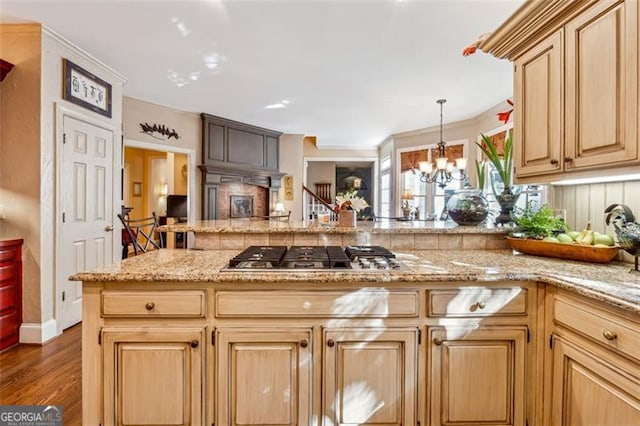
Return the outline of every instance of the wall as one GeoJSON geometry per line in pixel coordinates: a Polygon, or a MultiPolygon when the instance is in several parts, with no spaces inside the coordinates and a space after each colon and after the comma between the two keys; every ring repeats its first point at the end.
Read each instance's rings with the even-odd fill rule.
{"type": "Polygon", "coordinates": [[[170,194],[175,195],[187,195],[188,191],[188,175],[184,175],[185,167],[188,167],[188,156],[184,154],[173,154],[174,159],[173,164],[173,187],[170,191],[170,194]]]}
{"type": "Polygon", "coordinates": [[[41,281],[41,267],[40,154],[40,140],[41,124],[40,109],[41,89],[40,85],[41,71],[41,28],[39,24],[17,25],[6,25],[0,25],[0,58],[15,64],[14,68],[0,85],[0,208],[4,213],[5,218],[0,221],[0,237],[9,236],[16,236],[24,239],[23,254],[23,321],[29,323],[40,323],[42,318],[41,281]]]}
{"type": "MultiPolygon", "coordinates": [[[[174,149],[183,150],[193,150],[195,154],[193,166],[189,168],[189,181],[185,184],[191,187],[192,198],[191,203],[195,219],[201,219],[201,178],[199,170],[195,166],[202,163],[202,146],[201,119],[198,113],[186,112],[124,96],[123,103],[124,114],[123,121],[124,136],[127,141],[136,141],[145,143],[160,151],[170,151],[174,149]],[[180,138],[176,140],[175,138],[167,139],[157,134],[151,136],[141,131],[140,123],[144,123],[164,125],[178,133],[180,138]]],[[[182,164],[179,156],[175,156],[174,165],[178,163],[182,164]]],[[[188,193],[183,186],[176,193],[188,193]]],[[[181,168],[175,167],[176,173],[181,173],[181,168]]]]}
{"type": "MultiPolygon", "coordinates": [[[[606,232],[615,236],[615,232],[612,226],[606,227],[604,211],[610,204],[627,204],[640,222],[640,181],[629,181],[624,182],[599,183],[564,186],[551,186],[550,191],[549,204],[553,209],[566,209],[566,222],[572,229],[581,230],[586,226],[587,222],[591,220],[593,229],[602,233],[606,232]]],[[[621,250],[620,260],[632,262],[634,258],[621,250]]]]}
{"type": "Polygon", "coordinates": [[[331,183],[331,200],[335,200],[336,192],[336,163],[332,161],[316,161],[312,162],[309,162],[307,168],[307,187],[312,191],[317,192],[316,190],[315,183],[331,183]]]}
{"type": "Polygon", "coordinates": [[[303,143],[304,135],[300,134],[284,134],[280,136],[279,145],[279,171],[293,177],[293,200],[287,201],[284,196],[284,188],[281,188],[278,195],[278,201],[284,204],[285,210],[291,211],[291,220],[301,220],[303,208],[302,202],[303,166],[303,143]]]}
{"type": "MultiPolygon", "coordinates": [[[[58,144],[57,114],[63,109],[101,122],[115,130],[115,140],[120,140],[122,87],[124,78],[85,52],[74,46],[50,29],[38,24],[2,24],[0,28],[0,56],[16,66],[3,83],[0,104],[2,115],[0,174],[1,204],[5,205],[4,211],[7,219],[2,221],[2,231],[25,238],[23,257],[23,320],[20,342],[40,343],[50,339],[60,332],[56,323],[57,275],[57,265],[64,261],[57,249],[58,235],[57,187],[56,148],[58,144]],[[112,119],[106,118],[62,99],[63,85],[62,58],[67,58],[81,67],[98,76],[112,85],[112,119]]],[[[114,158],[121,159],[120,144],[116,144],[114,158]]],[[[114,241],[114,256],[119,252],[120,240],[114,241]]],[[[120,161],[113,168],[119,171],[120,161]]]]}

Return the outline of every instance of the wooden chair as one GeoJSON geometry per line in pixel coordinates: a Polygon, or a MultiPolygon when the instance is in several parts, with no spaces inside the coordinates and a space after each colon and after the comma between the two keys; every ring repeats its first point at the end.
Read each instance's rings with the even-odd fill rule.
{"type": "Polygon", "coordinates": [[[140,219],[130,219],[128,214],[124,215],[120,214],[117,215],[124,227],[123,231],[123,258],[126,258],[125,253],[128,255],[128,245],[132,243],[134,250],[134,255],[147,252],[150,246],[159,249],[164,247],[163,237],[161,233],[157,232],[158,222],[155,212],[152,212],[152,216],[140,219]],[[154,240],[156,232],[159,238],[159,243],[154,240]]]}

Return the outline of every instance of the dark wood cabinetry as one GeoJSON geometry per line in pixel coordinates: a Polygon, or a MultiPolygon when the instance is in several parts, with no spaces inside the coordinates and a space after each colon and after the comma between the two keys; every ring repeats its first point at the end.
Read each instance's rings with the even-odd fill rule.
{"type": "Polygon", "coordinates": [[[201,113],[203,130],[203,163],[199,167],[202,173],[202,220],[217,219],[221,217],[220,210],[229,205],[218,198],[226,193],[220,188],[226,184],[245,184],[265,188],[267,192],[267,200],[264,206],[265,210],[253,212],[258,215],[267,215],[277,200],[277,194],[284,174],[279,172],[279,138],[282,133],[271,130],[210,115],[201,113]]]}
{"type": "Polygon", "coordinates": [[[201,115],[203,124],[203,164],[210,166],[228,166],[232,165],[245,167],[278,171],[278,149],[280,133],[275,131],[202,113],[201,115]]]}
{"type": "Polygon", "coordinates": [[[22,271],[21,250],[23,239],[14,239],[10,240],[0,241],[0,350],[17,343],[19,339],[19,330],[22,320],[22,271]]]}

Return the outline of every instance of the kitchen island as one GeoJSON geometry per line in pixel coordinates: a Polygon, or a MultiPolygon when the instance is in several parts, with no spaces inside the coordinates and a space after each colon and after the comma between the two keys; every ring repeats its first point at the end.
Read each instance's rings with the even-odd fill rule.
{"type": "Polygon", "coordinates": [[[319,272],[292,271],[256,272],[223,270],[238,250],[158,250],[99,270],[77,274],[72,278],[83,281],[83,424],[206,424],[227,425],[289,424],[308,425],[367,424],[437,425],[442,423],[537,425],[562,423],[562,418],[594,418],[597,424],[638,424],[640,413],[640,276],[628,273],[629,264],[598,265],[520,255],[508,250],[393,250],[406,266],[403,270],[319,272]]]}

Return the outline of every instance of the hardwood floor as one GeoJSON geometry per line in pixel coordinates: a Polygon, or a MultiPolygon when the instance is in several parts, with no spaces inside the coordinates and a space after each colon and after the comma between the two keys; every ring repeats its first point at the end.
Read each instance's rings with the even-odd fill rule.
{"type": "Polygon", "coordinates": [[[68,329],[60,336],[43,346],[35,345],[19,345],[6,350],[0,354],[0,405],[63,405],[63,425],[82,425],[81,340],[82,336],[80,323],[68,329]]]}

